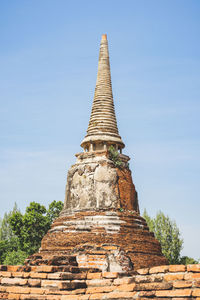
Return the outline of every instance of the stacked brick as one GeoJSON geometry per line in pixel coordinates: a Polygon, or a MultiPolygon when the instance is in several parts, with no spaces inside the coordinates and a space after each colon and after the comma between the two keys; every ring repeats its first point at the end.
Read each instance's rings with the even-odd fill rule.
{"type": "MultiPolygon", "coordinates": [[[[114,271],[109,265],[109,257],[118,255],[118,252],[124,252],[126,257],[130,258],[133,265],[134,270],[141,268],[153,266],[166,265],[168,260],[162,255],[160,243],[155,238],[153,233],[149,232],[149,230],[145,220],[140,215],[134,211],[124,211],[94,212],[81,212],[68,216],[60,217],[53,222],[51,230],[43,237],[40,251],[37,255],[42,256],[45,264],[51,264],[51,260],[53,256],[71,255],[72,253],[78,257],[82,254],[92,259],[96,257],[97,263],[97,267],[100,267],[100,262],[104,262],[107,261],[107,271],[114,271]]],[[[32,256],[30,263],[34,260],[32,256]]],[[[118,263],[122,265],[123,261],[118,263]]]]}
{"type": "Polygon", "coordinates": [[[41,266],[34,266],[30,267],[22,266],[0,266],[0,299],[30,299],[46,299],[63,300],[114,299],[161,299],[170,300],[196,299],[200,300],[200,265],[176,265],[164,266],[141,269],[137,270],[134,274],[129,272],[124,273],[110,272],[101,272],[97,269],[93,269],[79,268],[75,266],[41,266]]]}

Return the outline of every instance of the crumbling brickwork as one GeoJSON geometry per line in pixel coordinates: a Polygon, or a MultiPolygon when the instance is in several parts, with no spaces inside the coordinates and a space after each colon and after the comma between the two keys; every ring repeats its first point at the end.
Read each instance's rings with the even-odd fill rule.
{"type": "Polygon", "coordinates": [[[79,268],[76,266],[67,265],[69,266],[34,266],[30,267],[16,266],[0,266],[0,297],[1,299],[46,300],[77,300],[124,299],[139,299],[143,300],[147,299],[172,300],[200,299],[200,265],[176,265],[164,266],[140,269],[133,273],[129,272],[102,272],[97,269],[88,268],[79,268]]]}

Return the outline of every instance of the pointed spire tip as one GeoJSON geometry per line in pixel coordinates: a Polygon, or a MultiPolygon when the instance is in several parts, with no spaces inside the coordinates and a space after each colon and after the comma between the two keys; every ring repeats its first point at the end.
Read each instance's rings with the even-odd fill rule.
{"type": "Polygon", "coordinates": [[[107,34],[102,34],[102,40],[107,40],[107,34]]]}

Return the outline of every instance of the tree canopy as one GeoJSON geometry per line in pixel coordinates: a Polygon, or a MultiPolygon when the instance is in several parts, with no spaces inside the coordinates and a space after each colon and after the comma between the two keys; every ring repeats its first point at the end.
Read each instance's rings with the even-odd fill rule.
{"type": "Polygon", "coordinates": [[[168,260],[170,264],[188,264],[197,263],[199,262],[194,259],[187,256],[185,256],[181,257],[181,252],[183,245],[183,240],[181,237],[180,231],[175,221],[171,220],[168,215],[164,215],[164,213],[160,211],[157,213],[155,218],[152,218],[148,215],[146,210],[144,210],[143,218],[144,217],[150,230],[150,231],[154,232],[156,239],[160,242],[162,250],[163,253],[168,260]]]}
{"type": "Polygon", "coordinates": [[[19,264],[23,263],[25,258],[34,253],[38,251],[41,243],[41,240],[50,228],[51,224],[55,218],[57,218],[59,214],[63,207],[63,203],[61,201],[57,201],[53,200],[50,204],[47,210],[45,206],[35,202],[31,202],[26,209],[24,214],[22,214],[16,205],[13,209],[9,214],[5,214],[0,224],[0,263],[9,264],[19,264]]]}

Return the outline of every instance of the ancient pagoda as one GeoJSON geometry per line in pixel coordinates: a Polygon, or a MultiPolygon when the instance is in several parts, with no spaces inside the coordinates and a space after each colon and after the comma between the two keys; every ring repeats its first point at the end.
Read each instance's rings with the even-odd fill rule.
{"type": "Polygon", "coordinates": [[[162,254],[159,242],[155,239],[154,234],[150,232],[145,220],[140,216],[137,195],[130,171],[128,162],[130,158],[126,155],[122,154],[122,150],[125,146],[119,134],[115,112],[112,89],[109,57],[107,35],[102,35],[101,41],[96,85],[91,114],[87,133],[81,144],[84,152],[76,154],[77,161],[68,171],[65,199],[63,210],[43,239],[39,253],[32,256],[27,262],[32,265],[37,264],[51,264],[60,261],[64,264],[66,258],[72,255],[76,258],[79,267],[95,267],[104,271],[126,272],[140,268],[167,264],[167,260],[162,254]]]}

